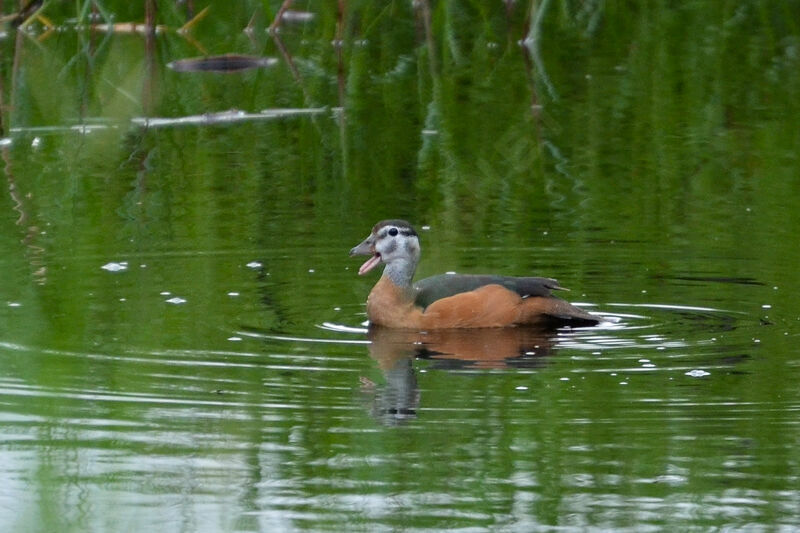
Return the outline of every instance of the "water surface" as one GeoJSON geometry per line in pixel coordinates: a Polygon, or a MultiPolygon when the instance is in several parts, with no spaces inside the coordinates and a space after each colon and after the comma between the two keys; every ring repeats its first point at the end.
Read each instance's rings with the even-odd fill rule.
{"type": "MultiPolygon", "coordinates": [[[[191,36],[210,53],[279,58],[272,67],[227,74],[171,71],[168,62],[202,55],[188,38],[169,30],[152,41],[134,34],[94,35],[68,26],[39,40],[13,31],[2,38],[4,194],[0,202],[0,529],[9,531],[604,530],[800,529],[800,435],[798,263],[798,36],[794,4],[746,2],[735,9],[699,1],[677,8],[540,2],[542,20],[518,2],[479,10],[455,3],[436,3],[429,18],[406,3],[353,2],[338,28],[335,6],[314,6],[316,18],[282,27],[276,42],[264,31],[270,16],[253,19],[248,4],[197,25],[191,36]],[[604,319],[598,327],[542,331],[397,332],[368,330],[363,303],[376,276],[357,276],[358,260],[346,256],[377,220],[403,216],[419,227],[423,249],[420,277],[448,271],[550,276],[572,290],[563,295],[604,319]]],[[[171,7],[158,15],[173,29],[183,24],[183,13],[171,7]]],[[[119,17],[144,18],[121,7],[119,17]]]]}

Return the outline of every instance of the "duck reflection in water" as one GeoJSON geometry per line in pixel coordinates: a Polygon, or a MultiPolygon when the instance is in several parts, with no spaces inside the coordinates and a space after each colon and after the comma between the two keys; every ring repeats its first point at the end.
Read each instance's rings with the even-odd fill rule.
{"type": "Polygon", "coordinates": [[[373,415],[384,423],[395,424],[416,417],[420,401],[420,392],[413,363],[414,359],[426,359],[432,363],[428,368],[448,370],[520,368],[534,368],[543,366],[554,345],[556,333],[552,330],[533,328],[494,328],[418,331],[378,327],[373,326],[368,330],[369,354],[378,364],[386,380],[385,386],[381,387],[362,377],[362,387],[365,392],[374,393],[373,415]]]}

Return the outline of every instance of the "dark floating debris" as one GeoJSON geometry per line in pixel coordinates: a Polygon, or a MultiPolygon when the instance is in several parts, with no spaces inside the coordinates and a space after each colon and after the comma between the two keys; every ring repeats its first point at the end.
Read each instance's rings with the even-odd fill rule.
{"type": "Polygon", "coordinates": [[[10,22],[11,26],[15,28],[19,27],[24,22],[35,14],[41,7],[43,3],[43,0],[29,0],[16,15],[14,15],[10,22]]]}
{"type": "Polygon", "coordinates": [[[277,63],[277,59],[272,57],[263,57],[228,54],[224,55],[182,59],[171,62],[166,65],[176,72],[236,72],[250,69],[271,67],[277,63]]]}
{"type": "Polygon", "coordinates": [[[744,285],[764,286],[766,283],[751,277],[718,276],[708,275],[657,275],[652,276],[656,279],[661,279],[681,281],[720,283],[724,283],[744,285]]]}

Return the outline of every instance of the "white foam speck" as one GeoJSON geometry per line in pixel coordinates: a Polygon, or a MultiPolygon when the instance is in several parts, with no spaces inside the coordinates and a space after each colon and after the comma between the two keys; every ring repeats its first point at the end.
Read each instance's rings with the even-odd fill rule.
{"type": "Polygon", "coordinates": [[[127,270],[128,266],[127,262],[110,262],[100,267],[102,269],[111,272],[118,272],[122,271],[127,270]]]}
{"type": "Polygon", "coordinates": [[[710,373],[704,370],[700,369],[694,369],[685,373],[685,375],[696,378],[703,377],[710,375],[710,373]]]}
{"type": "Polygon", "coordinates": [[[245,265],[249,268],[255,269],[260,268],[262,267],[262,263],[257,261],[252,261],[248,263],[245,265]]]}
{"type": "Polygon", "coordinates": [[[176,304],[181,304],[186,303],[187,300],[176,296],[176,297],[171,298],[166,300],[167,303],[176,304]]]}

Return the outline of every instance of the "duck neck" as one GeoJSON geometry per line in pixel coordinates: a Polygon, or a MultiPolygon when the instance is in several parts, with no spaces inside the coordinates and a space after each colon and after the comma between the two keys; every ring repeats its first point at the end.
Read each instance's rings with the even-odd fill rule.
{"type": "Polygon", "coordinates": [[[411,288],[411,281],[414,275],[416,267],[416,264],[408,261],[401,260],[399,261],[394,261],[386,265],[382,276],[387,278],[394,284],[402,288],[411,288]]]}

